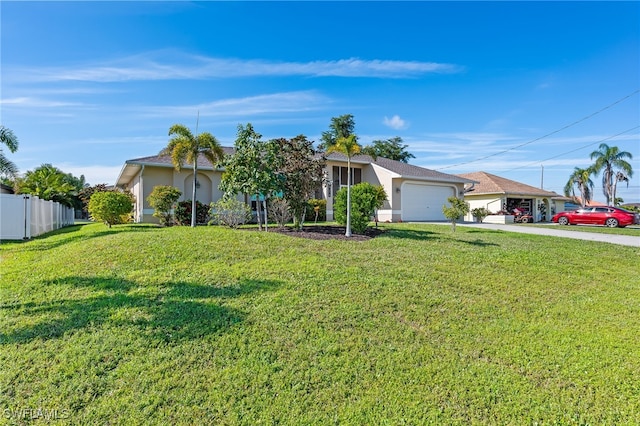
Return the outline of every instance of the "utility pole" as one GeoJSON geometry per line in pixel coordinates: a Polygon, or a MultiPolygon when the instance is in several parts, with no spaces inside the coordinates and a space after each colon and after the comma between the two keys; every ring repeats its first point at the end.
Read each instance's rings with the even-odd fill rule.
{"type": "Polygon", "coordinates": [[[540,188],[543,189],[544,189],[543,183],[544,181],[544,167],[545,166],[541,165],[541,181],[540,188]]]}

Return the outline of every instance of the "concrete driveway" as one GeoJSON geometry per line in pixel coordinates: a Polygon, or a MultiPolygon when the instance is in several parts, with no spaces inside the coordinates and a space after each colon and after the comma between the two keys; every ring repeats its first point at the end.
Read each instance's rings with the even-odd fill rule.
{"type": "Polygon", "coordinates": [[[458,226],[471,227],[509,232],[543,235],[584,240],[601,242],[636,247],[640,247],[640,229],[638,229],[638,236],[620,235],[590,232],[586,229],[583,231],[576,231],[562,230],[558,224],[547,228],[518,225],[510,225],[481,223],[465,222],[463,223],[458,223],[458,226]]]}

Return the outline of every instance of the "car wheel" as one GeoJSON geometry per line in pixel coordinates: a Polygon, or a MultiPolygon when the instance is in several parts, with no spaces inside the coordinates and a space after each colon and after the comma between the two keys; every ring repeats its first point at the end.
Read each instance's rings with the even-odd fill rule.
{"type": "Polygon", "coordinates": [[[527,217],[523,217],[525,218],[522,218],[521,222],[524,223],[529,223],[529,218],[527,217]]]}
{"type": "Polygon", "coordinates": [[[568,225],[569,223],[569,222],[568,218],[563,216],[558,219],[558,223],[561,225],[568,225]]]}
{"type": "Polygon", "coordinates": [[[613,218],[608,218],[605,223],[606,226],[611,228],[615,228],[618,227],[619,223],[617,219],[613,218]]]}

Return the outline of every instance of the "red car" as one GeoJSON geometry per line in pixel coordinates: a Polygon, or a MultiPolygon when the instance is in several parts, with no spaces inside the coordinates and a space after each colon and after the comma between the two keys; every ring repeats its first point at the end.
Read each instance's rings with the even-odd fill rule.
{"type": "Polygon", "coordinates": [[[561,225],[574,225],[579,224],[602,225],[609,227],[623,227],[635,224],[640,222],[640,218],[634,213],[620,208],[608,206],[602,207],[587,207],[578,209],[574,211],[563,211],[553,216],[552,221],[561,225]]]}

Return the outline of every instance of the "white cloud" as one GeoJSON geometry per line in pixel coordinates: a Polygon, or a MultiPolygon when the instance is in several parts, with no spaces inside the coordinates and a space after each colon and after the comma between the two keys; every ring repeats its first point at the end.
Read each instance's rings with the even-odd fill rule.
{"type": "Polygon", "coordinates": [[[145,116],[193,117],[199,111],[201,117],[213,116],[218,117],[228,117],[286,113],[316,110],[322,108],[332,101],[328,98],[314,91],[299,91],[295,92],[286,92],[253,96],[241,98],[230,98],[202,104],[137,108],[145,116]]]}
{"type": "Polygon", "coordinates": [[[429,62],[381,60],[366,60],[355,58],[336,60],[323,60],[307,62],[283,62],[254,59],[254,60],[219,58],[191,55],[168,50],[164,50],[131,56],[100,64],[81,65],[69,68],[57,67],[15,70],[11,73],[14,80],[49,81],[78,81],[109,82],[143,80],[182,80],[263,76],[306,76],[319,77],[323,76],[346,77],[400,78],[409,78],[434,73],[451,73],[460,72],[462,67],[453,64],[429,62]]]}
{"type": "Polygon", "coordinates": [[[407,123],[397,115],[392,116],[394,117],[389,118],[385,116],[383,121],[384,125],[385,125],[396,130],[406,129],[407,127],[407,123]]]}

